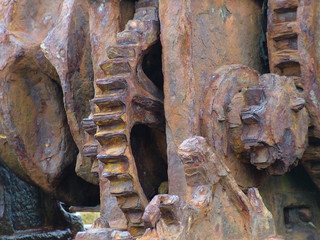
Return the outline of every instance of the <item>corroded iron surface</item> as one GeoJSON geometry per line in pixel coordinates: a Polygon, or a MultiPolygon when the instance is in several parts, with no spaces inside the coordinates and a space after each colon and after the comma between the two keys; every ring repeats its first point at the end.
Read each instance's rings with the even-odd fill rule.
{"type": "Polygon", "coordinates": [[[21,239],[70,239],[83,227],[78,220],[64,210],[77,211],[91,210],[100,211],[100,216],[88,231],[78,232],[76,240],[131,240],[253,239],[319,239],[320,219],[320,161],[320,140],[319,37],[320,9],[318,0],[271,0],[267,1],[245,0],[238,1],[220,0],[61,0],[55,1],[19,0],[0,0],[0,181],[0,239],[12,239],[17,236],[21,239]]]}

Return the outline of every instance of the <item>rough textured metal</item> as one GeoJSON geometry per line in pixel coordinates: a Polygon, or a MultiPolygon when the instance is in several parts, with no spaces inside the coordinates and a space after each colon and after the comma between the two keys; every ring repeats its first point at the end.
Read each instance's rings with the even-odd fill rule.
{"type": "Polygon", "coordinates": [[[275,235],[275,229],[271,213],[267,210],[257,189],[249,187],[247,195],[243,193],[224,162],[223,158],[215,154],[212,148],[208,145],[203,137],[193,137],[184,141],[179,148],[179,154],[184,166],[185,176],[190,194],[184,203],[178,196],[168,195],[157,195],[150,203],[146,209],[143,217],[146,222],[151,228],[141,239],[209,239],[208,237],[215,239],[267,239],[275,235]],[[224,225],[222,221],[228,221],[228,225],[224,225]]]}
{"type": "Polygon", "coordinates": [[[320,119],[319,102],[320,96],[318,71],[319,59],[319,2],[315,0],[272,0],[266,1],[192,0],[54,0],[0,0],[0,160],[6,170],[0,173],[0,229],[0,239],[69,239],[80,227],[52,198],[71,204],[71,211],[85,210],[100,211],[101,216],[94,222],[90,230],[78,233],[76,240],[95,239],[115,240],[178,239],[318,239],[320,226],[319,190],[320,182],[320,119]],[[260,61],[259,51],[264,51],[263,58],[267,62],[266,49],[260,49],[265,41],[260,31],[266,27],[271,74],[259,74],[268,70],[260,61]],[[27,182],[18,181],[8,169],[27,182]]]}
{"type": "Polygon", "coordinates": [[[319,84],[318,67],[319,56],[318,51],[318,33],[317,26],[319,10],[319,5],[318,1],[273,1],[269,1],[268,30],[268,44],[270,63],[270,71],[282,75],[288,76],[294,79],[296,87],[299,91],[301,96],[305,99],[307,109],[310,116],[309,133],[309,149],[305,155],[302,164],[308,172],[319,189],[320,187],[318,164],[319,165],[317,158],[311,155],[316,154],[319,150],[316,145],[320,138],[319,131],[320,112],[318,103],[320,94],[319,84]],[[311,150],[314,153],[310,155],[311,150]]]}
{"type": "MultiPolygon", "coordinates": [[[[60,70],[57,62],[52,63],[46,59],[40,47],[46,37],[59,37],[66,42],[74,40],[74,34],[68,35],[70,29],[66,26],[57,32],[56,22],[60,16],[67,15],[75,21],[78,17],[85,21],[85,17],[80,14],[84,7],[71,1],[42,1],[36,4],[31,0],[17,1],[2,1],[0,15],[1,40],[0,95],[1,106],[0,108],[1,160],[7,165],[19,176],[25,180],[34,183],[60,200],[73,204],[89,205],[97,204],[98,186],[93,186],[76,175],[74,167],[78,149],[73,133],[80,130],[69,119],[74,112],[69,115],[65,110],[67,106],[74,109],[75,105],[70,102],[70,96],[74,91],[66,89],[65,75],[61,75],[62,81],[59,77],[60,70]],[[84,191],[92,196],[89,198],[85,197],[84,191]],[[35,14],[28,14],[31,10],[35,14]]],[[[73,70],[78,67],[85,73],[88,73],[88,81],[90,81],[90,62],[79,67],[80,63],[82,58],[69,52],[69,56],[77,58],[80,62],[72,61],[77,66],[72,68],[73,70]]],[[[82,79],[74,72],[72,83],[77,85],[82,79]]],[[[54,52],[65,60],[65,52],[62,48],[54,52]]],[[[82,86],[77,89],[84,100],[86,94],[82,86]]],[[[85,108],[77,108],[77,112],[81,115],[85,108]]]]}
{"type": "Polygon", "coordinates": [[[143,57],[149,49],[158,39],[159,31],[159,23],[157,13],[157,7],[149,6],[147,4],[143,7],[137,7],[135,13],[134,18],[127,23],[125,30],[117,34],[116,40],[117,44],[108,47],[107,54],[109,59],[103,62],[100,66],[104,73],[104,78],[95,81],[97,87],[95,97],[91,102],[94,110],[92,119],[97,124],[98,128],[95,137],[100,144],[97,157],[100,162],[100,178],[107,178],[110,182],[110,193],[117,198],[119,206],[126,216],[129,231],[135,236],[143,233],[144,226],[141,220],[144,207],[147,205],[148,201],[142,188],[139,181],[137,168],[130,141],[132,128],[138,123],[153,126],[161,126],[164,121],[161,96],[155,86],[146,76],[142,69],[141,63],[143,57]]]}

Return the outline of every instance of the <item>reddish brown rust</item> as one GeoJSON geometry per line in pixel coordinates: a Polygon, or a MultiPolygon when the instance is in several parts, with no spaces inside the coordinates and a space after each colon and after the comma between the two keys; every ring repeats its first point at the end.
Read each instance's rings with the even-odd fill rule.
{"type": "MultiPolygon", "coordinates": [[[[310,116],[309,133],[310,139],[320,139],[320,120],[319,101],[320,95],[318,69],[319,65],[318,41],[317,25],[319,10],[319,2],[314,0],[304,1],[298,1],[294,0],[286,1],[281,1],[269,0],[268,30],[268,44],[270,64],[270,70],[275,73],[293,78],[301,96],[306,99],[306,107],[310,116]]],[[[310,175],[315,183],[320,189],[319,176],[319,171],[317,168],[318,160],[307,153],[302,162],[303,165],[310,175]]]]}
{"type": "MultiPolygon", "coordinates": [[[[133,20],[129,20],[125,27],[124,31],[117,33],[116,41],[116,45],[112,45],[107,48],[107,55],[109,59],[105,60],[100,66],[104,73],[104,78],[95,80],[96,88],[95,98],[91,101],[93,110],[93,120],[98,127],[95,137],[100,144],[97,157],[100,162],[100,178],[107,178],[110,182],[110,193],[117,198],[119,206],[125,215],[127,220],[127,227],[133,236],[141,235],[144,231],[144,226],[141,219],[144,209],[148,202],[144,192],[139,182],[137,169],[130,142],[130,134],[132,129],[135,124],[140,123],[152,126],[161,126],[164,121],[161,95],[155,86],[146,76],[142,70],[142,59],[149,50],[152,45],[158,40],[159,30],[159,22],[157,12],[157,6],[153,6],[153,0],[150,4],[146,4],[142,7],[137,6],[133,20]]],[[[105,184],[101,180],[99,184],[105,184]]]]}
{"type": "Polygon", "coordinates": [[[275,236],[275,229],[271,213],[267,210],[257,189],[249,188],[247,197],[242,191],[221,158],[213,152],[213,149],[208,145],[203,137],[193,137],[184,141],[179,148],[179,154],[184,164],[185,174],[186,180],[190,189],[190,194],[184,203],[178,196],[170,195],[157,195],[150,203],[146,209],[143,218],[151,229],[145,233],[141,240],[152,239],[208,239],[208,237],[215,239],[268,239],[272,236],[275,236]],[[235,222],[229,221],[228,226],[224,226],[221,221],[226,215],[229,220],[233,218],[238,220],[235,222]],[[204,168],[207,175],[204,181],[200,181],[196,176],[200,176],[204,168]],[[186,174],[193,168],[193,175],[186,174]],[[228,232],[231,227],[233,232],[228,232]],[[205,229],[204,226],[212,226],[205,229]]]}
{"type": "MultiPolygon", "coordinates": [[[[44,206],[51,197],[73,205],[70,210],[100,210],[101,215],[93,224],[91,229],[76,236],[77,240],[103,239],[107,240],[240,239],[282,239],[280,235],[289,239],[318,239],[320,223],[320,208],[317,203],[320,195],[307,174],[320,189],[320,109],[319,103],[320,95],[318,71],[320,56],[319,43],[320,3],[316,0],[279,0],[259,1],[201,0],[61,0],[57,1],[19,0],[0,0],[0,233],[26,234],[15,221],[14,207],[18,209],[23,199],[17,199],[17,205],[10,203],[11,189],[30,199],[35,199],[31,192],[15,186],[7,180],[7,167],[29,183],[37,185],[50,196],[42,198],[44,206]],[[267,38],[271,74],[259,74],[268,69],[260,63],[260,51],[266,51],[262,32],[264,18],[268,18],[267,38]]],[[[71,235],[82,226],[77,226],[69,220],[63,235],[71,235]]],[[[27,230],[32,234],[44,226],[45,216],[38,229],[27,230]]],[[[46,208],[49,214],[51,220],[56,219],[51,210],[46,208]]],[[[59,233],[53,229],[54,239],[59,238],[59,233]]],[[[61,219],[70,219],[66,213],[61,219]]]]}

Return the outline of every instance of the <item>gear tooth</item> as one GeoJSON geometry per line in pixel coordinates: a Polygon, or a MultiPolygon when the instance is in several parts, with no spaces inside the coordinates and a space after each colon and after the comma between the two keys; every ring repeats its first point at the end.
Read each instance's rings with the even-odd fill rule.
{"type": "Polygon", "coordinates": [[[133,184],[131,175],[127,174],[120,174],[120,175],[108,178],[110,181],[110,193],[114,195],[115,196],[121,196],[132,195],[134,192],[134,186],[133,184]]]}
{"type": "Polygon", "coordinates": [[[124,45],[139,46],[142,41],[142,34],[139,32],[132,30],[126,30],[117,34],[117,44],[122,45],[124,45]]]}
{"type": "Polygon", "coordinates": [[[143,210],[143,205],[142,207],[141,202],[139,196],[137,194],[133,194],[125,197],[119,197],[118,200],[119,207],[124,211],[137,210],[143,210]]]}
{"type": "Polygon", "coordinates": [[[102,172],[102,177],[112,177],[120,175],[126,172],[127,172],[129,165],[128,161],[123,159],[124,158],[113,158],[113,159],[106,162],[104,168],[102,172]]]}
{"type": "Polygon", "coordinates": [[[102,69],[107,77],[111,77],[111,76],[129,73],[131,73],[131,67],[128,61],[129,60],[121,59],[109,59],[111,60],[107,60],[100,65],[101,69],[102,69]]]}
{"type": "Polygon", "coordinates": [[[102,92],[102,95],[107,96],[120,95],[120,96],[126,92],[128,88],[126,78],[121,76],[122,77],[115,77],[107,79],[98,79],[97,78],[96,83],[98,87],[102,92]]]}
{"type": "MultiPolygon", "coordinates": [[[[123,46],[120,45],[116,46],[112,46],[108,47],[107,52],[108,58],[110,59],[114,59],[118,58],[123,59],[121,58],[128,59],[134,59],[136,56],[136,50],[134,46],[123,46]]],[[[132,30],[134,29],[130,29],[128,30],[132,30]]]]}

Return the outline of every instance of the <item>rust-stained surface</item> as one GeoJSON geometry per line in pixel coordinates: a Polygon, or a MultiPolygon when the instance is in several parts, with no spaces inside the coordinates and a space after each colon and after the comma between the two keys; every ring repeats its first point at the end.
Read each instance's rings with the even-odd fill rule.
{"type": "Polygon", "coordinates": [[[258,4],[254,1],[213,1],[165,0],[159,2],[159,12],[161,23],[161,39],[163,47],[163,60],[165,107],[167,124],[168,160],[168,170],[169,180],[180,183],[169,187],[171,193],[183,196],[186,188],[186,182],[181,182],[183,174],[182,167],[177,155],[178,146],[188,137],[200,134],[200,124],[198,116],[200,112],[200,106],[212,74],[220,66],[228,64],[244,64],[260,71],[259,58],[260,18],[261,12],[258,4]]]}
{"type": "MultiPolygon", "coordinates": [[[[140,138],[135,139],[133,128],[141,124],[147,128],[163,127],[164,120],[161,94],[152,81],[147,77],[142,68],[143,57],[158,40],[159,30],[159,22],[157,12],[157,5],[153,1],[143,6],[136,5],[135,13],[133,19],[128,21],[123,32],[116,33],[116,44],[107,47],[107,57],[100,65],[103,72],[100,78],[95,78],[96,89],[95,96],[91,101],[93,112],[93,120],[98,127],[95,136],[100,145],[98,152],[100,179],[107,178],[110,182],[110,193],[117,198],[118,204],[126,217],[125,228],[128,228],[133,235],[141,235],[145,229],[141,219],[144,207],[148,204],[148,197],[152,197],[161,183],[156,181],[148,183],[155,186],[146,186],[143,192],[143,182],[139,183],[139,177],[143,179],[149,176],[140,176],[147,174],[156,174],[156,171],[160,171],[156,164],[149,163],[149,166],[145,166],[143,160],[147,155],[146,151],[138,155],[135,163],[133,147],[139,148],[137,141],[144,141],[140,138]],[[148,168],[138,175],[139,167],[148,168]]],[[[165,161],[154,156],[149,160],[160,161],[165,161]]],[[[100,180],[100,187],[108,182],[100,180]]],[[[155,149],[154,155],[159,155],[159,150],[155,149]]],[[[150,142],[152,136],[147,136],[150,142]]],[[[140,128],[138,132],[144,131],[140,128]]]]}
{"type": "MultiPolygon", "coordinates": [[[[6,164],[20,177],[39,186],[59,199],[72,204],[97,204],[98,200],[93,199],[98,195],[97,188],[83,180],[75,174],[73,168],[78,150],[72,134],[74,128],[68,124],[68,115],[65,110],[66,102],[63,101],[64,91],[64,85],[59,76],[57,70],[44,55],[40,47],[41,43],[49,33],[61,15],[67,14],[67,7],[70,3],[59,1],[52,2],[48,1],[1,1],[1,68],[0,76],[1,106],[0,126],[1,132],[1,159],[6,164]],[[84,196],[84,192],[90,193],[92,197],[88,198],[84,196]]],[[[67,34],[61,31],[60,35],[67,34]]]]}
{"type": "Polygon", "coordinates": [[[89,230],[77,233],[76,239],[126,240],[137,239],[143,240],[244,239],[252,240],[319,239],[320,140],[319,37],[319,2],[315,0],[270,0],[266,1],[246,0],[237,1],[225,0],[56,0],[0,0],[0,162],[0,239],[13,239],[16,233],[20,237],[36,239],[64,239],[75,235],[82,227],[81,223],[58,207],[56,200],[61,201],[66,210],[100,209],[100,215],[89,230]],[[9,200],[16,196],[16,203],[9,200]],[[13,173],[23,180],[18,181],[13,173]],[[268,60],[270,69],[265,64],[268,60]]]}
{"type": "Polygon", "coordinates": [[[152,200],[146,209],[143,218],[146,224],[152,228],[140,239],[210,239],[264,239],[275,235],[275,229],[271,213],[267,210],[257,189],[249,187],[247,196],[243,193],[228,169],[220,157],[213,152],[203,137],[193,137],[184,141],[179,148],[179,155],[183,163],[187,185],[192,193],[187,197],[186,202],[182,201],[178,196],[170,195],[158,195],[152,200]],[[204,230],[204,226],[211,226],[211,227],[204,230]],[[224,224],[227,220],[228,224],[224,224]]]}
{"type": "Polygon", "coordinates": [[[318,28],[319,16],[319,1],[269,1],[268,30],[268,45],[270,61],[270,70],[275,73],[291,77],[293,79],[301,97],[305,98],[306,107],[310,117],[309,128],[309,145],[301,162],[305,169],[309,174],[318,188],[320,187],[319,172],[319,161],[317,154],[319,151],[319,113],[319,99],[320,95],[318,69],[319,69],[319,32],[318,28]]]}
{"type": "Polygon", "coordinates": [[[297,87],[301,92],[302,95],[306,98],[307,106],[311,119],[312,135],[319,138],[319,113],[318,109],[319,105],[318,101],[320,95],[319,86],[319,78],[317,75],[318,62],[317,51],[318,47],[317,38],[317,27],[318,1],[299,1],[292,0],[288,1],[269,1],[268,30],[268,42],[270,62],[270,71],[280,75],[289,76],[294,79],[297,87]]]}
{"type": "Polygon", "coordinates": [[[60,81],[63,94],[63,98],[64,106],[71,134],[79,150],[77,158],[77,174],[87,181],[98,185],[98,180],[97,173],[90,174],[92,163],[91,155],[83,151],[85,135],[81,125],[82,119],[87,117],[90,113],[90,109],[89,100],[92,99],[94,91],[93,84],[93,68],[91,54],[91,46],[89,32],[89,13],[88,9],[89,5],[86,1],[64,1],[62,8],[62,13],[57,20],[57,24],[51,30],[41,44],[42,51],[46,57],[55,68],[59,76],[60,81]]]}

